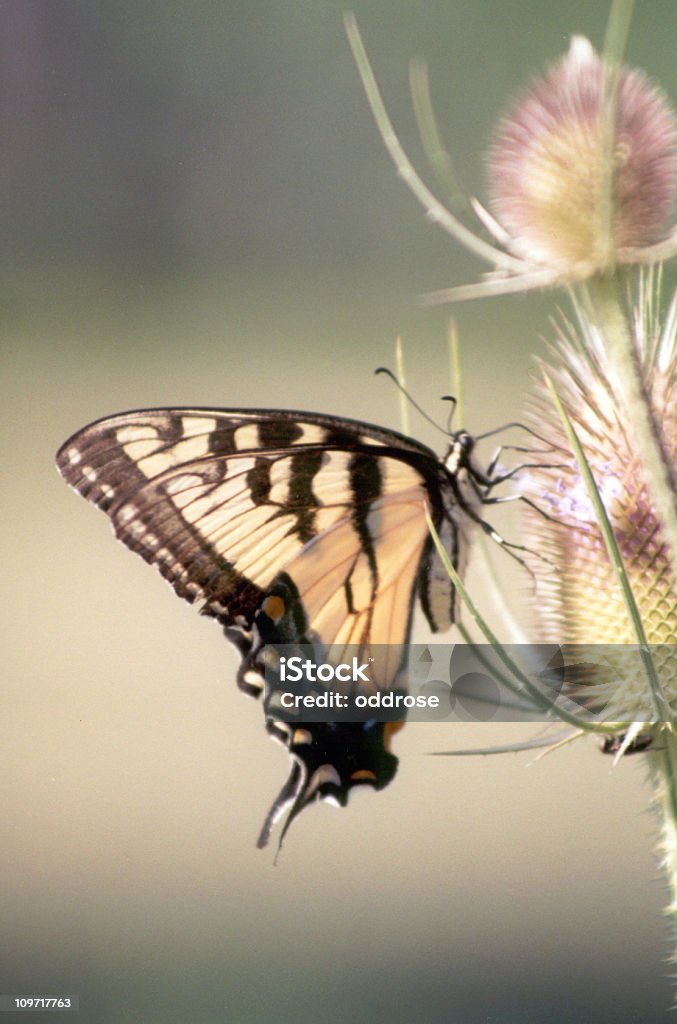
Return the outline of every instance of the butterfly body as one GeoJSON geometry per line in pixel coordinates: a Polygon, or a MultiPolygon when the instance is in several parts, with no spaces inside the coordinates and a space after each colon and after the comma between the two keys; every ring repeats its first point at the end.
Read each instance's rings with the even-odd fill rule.
{"type": "MultiPolygon", "coordinates": [[[[380,661],[378,686],[393,687],[403,662],[417,598],[433,632],[444,630],[454,621],[457,596],[429,535],[426,508],[458,572],[464,569],[470,532],[479,519],[483,490],[491,483],[472,462],[473,440],[465,431],[452,436],[444,461],[424,445],[394,431],[353,420],[291,410],[143,409],[99,420],[75,434],[58,451],[56,464],[67,482],[110,517],[117,537],[158,569],[183,599],[201,604],[201,612],[217,619],[242,656],[237,684],[250,695],[259,695],[265,686],[261,652],[271,643],[313,644],[339,651],[350,646],[364,660],[373,645],[387,645],[388,656],[380,661]]],[[[264,845],[276,817],[292,805],[285,827],[316,796],[345,803],[351,786],[365,783],[381,789],[393,776],[397,761],[388,749],[394,723],[297,723],[293,728],[269,715],[267,729],[290,749],[293,764],[291,776],[268,816],[259,844],[264,845]]]]}

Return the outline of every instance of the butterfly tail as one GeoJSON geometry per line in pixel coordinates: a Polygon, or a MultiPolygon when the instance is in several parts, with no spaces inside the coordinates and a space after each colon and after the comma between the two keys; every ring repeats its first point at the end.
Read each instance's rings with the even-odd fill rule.
{"type": "Polygon", "coordinates": [[[267,846],[274,826],[290,804],[293,805],[285,824],[278,845],[278,854],[282,844],[282,842],[291,822],[301,810],[303,805],[303,791],[306,773],[305,768],[295,759],[292,763],[291,772],[285,784],[269,810],[262,827],[256,844],[258,849],[262,849],[267,846]]]}
{"type": "Polygon", "coordinates": [[[382,723],[372,721],[361,723],[312,723],[296,728],[293,733],[285,738],[269,725],[269,732],[288,747],[292,761],[292,768],[288,778],[265,819],[257,844],[260,849],[268,844],[274,825],[286,813],[278,845],[278,854],[291,825],[305,808],[317,800],[324,800],[344,808],[348,802],[350,792],[354,787],[367,785],[377,790],[385,788],[396,774],[398,760],[389,750],[391,736],[401,727],[402,723],[382,723]]]}

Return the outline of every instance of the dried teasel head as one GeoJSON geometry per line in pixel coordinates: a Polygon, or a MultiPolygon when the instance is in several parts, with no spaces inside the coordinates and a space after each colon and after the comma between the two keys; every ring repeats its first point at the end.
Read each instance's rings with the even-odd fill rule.
{"type": "MultiPolygon", "coordinates": [[[[549,366],[543,366],[568,415],[583,448],[615,536],[649,644],[677,645],[677,582],[672,571],[670,553],[643,474],[642,454],[612,386],[602,340],[582,317],[579,328],[562,324],[549,366]]],[[[566,645],[636,645],[637,639],[619,583],[609,558],[598,519],[560,417],[545,386],[538,383],[530,400],[529,418],[537,432],[553,446],[552,465],[530,470],[522,492],[549,517],[527,509],[527,545],[548,559],[533,564],[536,581],[534,608],[539,640],[566,645]]],[[[662,447],[671,461],[677,460],[677,362],[675,358],[675,304],[664,327],[647,315],[646,308],[639,307],[634,318],[635,343],[641,363],[645,389],[660,431],[662,447]]],[[[589,696],[606,706],[613,720],[626,721],[651,713],[643,674],[616,671],[612,669],[590,680],[589,696]]],[[[677,660],[667,645],[655,648],[664,663],[660,676],[677,699],[677,660]]]]}
{"type": "MultiPolygon", "coordinates": [[[[585,37],[575,36],[566,55],[524,93],[498,125],[487,161],[492,199],[491,212],[474,196],[468,203],[483,228],[480,235],[437,200],[411,163],[388,116],[354,16],[348,15],[345,25],[361,78],[379,130],[401,178],[424,207],[429,218],[470,251],[493,266],[493,270],[479,281],[428,293],[424,301],[435,304],[570,284],[610,274],[621,264],[653,264],[677,254],[677,228],[670,217],[677,194],[677,119],[665,96],[640,70],[619,68],[613,58],[600,56],[585,37]]],[[[419,124],[424,144],[433,162],[442,162],[446,173],[451,163],[441,144],[429,98],[425,68],[418,62],[411,81],[421,114],[419,124]]]]}
{"type": "Polygon", "coordinates": [[[677,190],[677,127],[674,113],[664,95],[637,69],[621,71],[616,98],[616,121],[610,146],[604,132],[605,64],[587,39],[574,36],[567,54],[520,98],[499,125],[488,161],[493,209],[496,219],[511,237],[513,250],[532,262],[558,268],[562,279],[578,280],[607,269],[619,262],[634,262],[640,251],[665,239],[670,229],[669,220],[677,190]]]}

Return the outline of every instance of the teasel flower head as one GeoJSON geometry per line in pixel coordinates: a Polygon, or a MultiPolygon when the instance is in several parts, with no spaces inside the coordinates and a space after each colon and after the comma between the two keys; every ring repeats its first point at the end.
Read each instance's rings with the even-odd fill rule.
{"type": "Polygon", "coordinates": [[[445,188],[465,197],[465,207],[476,219],[480,233],[440,202],[419,176],[400,143],[384,105],[354,18],[349,15],[345,24],[370,105],[385,144],[401,177],[424,207],[429,218],[469,250],[493,266],[479,282],[434,291],[423,298],[432,304],[576,283],[612,273],[623,264],[654,264],[677,253],[677,229],[670,220],[677,193],[677,118],[665,95],[637,69],[623,69],[617,61],[601,57],[586,38],[574,36],[567,54],[532,85],[499,122],[488,157],[491,210],[465,192],[453,176],[451,161],[443,146],[430,98],[425,66],[420,62],[412,66],[412,92],[423,145],[445,188]]]}
{"type": "MultiPolygon", "coordinates": [[[[615,569],[608,554],[600,523],[561,418],[544,383],[536,386],[530,401],[529,418],[536,431],[552,446],[553,454],[542,467],[530,470],[522,491],[539,509],[527,509],[527,546],[545,558],[532,564],[536,582],[534,607],[538,640],[567,645],[605,645],[607,669],[584,681],[590,703],[606,707],[605,718],[618,721],[655,720],[655,711],[643,672],[614,664],[612,645],[637,645],[637,637],[615,569]]],[[[658,673],[668,704],[677,699],[677,656],[668,645],[677,645],[677,587],[670,548],[652,501],[636,437],[615,391],[602,337],[583,316],[577,326],[561,323],[549,363],[540,369],[550,379],[582,447],[610,523],[641,619],[646,640],[656,655],[658,673]]],[[[677,364],[675,357],[676,303],[672,305],[663,326],[650,311],[655,306],[645,293],[631,322],[646,394],[660,430],[660,442],[668,461],[677,462],[677,364]]]]}
{"type": "Polygon", "coordinates": [[[622,71],[617,85],[615,123],[611,123],[612,138],[609,143],[604,132],[605,65],[586,38],[574,36],[568,54],[530,88],[498,126],[489,161],[493,213],[511,237],[514,250],[527,259],[559,269],[562,279],[582,279],[613,267],[618,262],[638,261],[641,251],[665,239],[677,187],[677,134],[674,115],[664,95],[637,70],[622,71]]]}

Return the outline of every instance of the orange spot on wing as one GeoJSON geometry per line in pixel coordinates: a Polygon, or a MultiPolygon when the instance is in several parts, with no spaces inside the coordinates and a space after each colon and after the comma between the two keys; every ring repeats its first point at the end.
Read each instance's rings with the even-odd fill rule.
{"type": "Polygon", "coordinates": [[[285,613],[285,602],[278,596],[270,596],[262,603],[262,610],[275,624],[282,618],[285,613]]]}
{"type": "Polygon", "coordinates": [[[404,721],[396,721],[394,722],[388,722],[384,724],[384,747],[389,753],[390,747],[390,742],[393,735],[404,727],[405,723],[404,721]]]}

